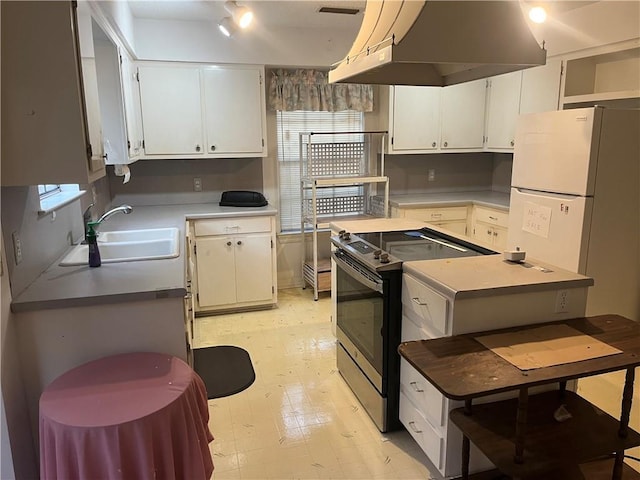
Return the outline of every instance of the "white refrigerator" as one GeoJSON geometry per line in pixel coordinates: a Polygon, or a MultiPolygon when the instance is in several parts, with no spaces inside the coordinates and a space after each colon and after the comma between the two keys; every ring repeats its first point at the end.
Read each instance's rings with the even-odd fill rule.
{"type": "Polygon", "coordinates": [[[513,163],[509,218],[508,249],[519,248],[526,251],[527,257],[543,261],[571,271],[594,277],[595,284],[589,291],[587,302],[587,315],[615,313],[640,321],[640,110],[618,110],[598,107],[576,109],[523,115],[518,119],[513,163]]]}

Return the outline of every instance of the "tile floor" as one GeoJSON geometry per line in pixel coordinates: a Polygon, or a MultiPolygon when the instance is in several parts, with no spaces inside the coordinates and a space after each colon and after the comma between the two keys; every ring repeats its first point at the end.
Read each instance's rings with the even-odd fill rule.
{"type": "Polygon", "coordinates": [[[234,345],[242,347],[250,353],[256,374],[254,385],[235,395],[209,401],[210,427],[215,439],[211,444],[215,467],[213,478],[217,480],[236,479],[423,479],[438,478],[431,473],[428,459],[405,430],[381,435],[335,368],[335,342],[330,323],[330,299],[327,295],[314,302],[311,289],[292,289],[279,291],[279,305],[277,309],[198,318],[194,341],[196,348],[217,345],[234,345]]]}
{"type": "MultiPolygon", "coordinates": [[[[253,385],[239,394],[209,401],[210,427],[215,439],[211,444],[215,464],[214,479],[384,479],[423,480],[441,478],[406,430],[381,435],[335,368],[335,342],[330,323],[330,298],[322,295],[318,302],[312,300],[312,290],[293,289],[279,291],[279,307],[275,309],[198,318],[194,342],[196,348],[217,345],[237,345],[250,352],[257,378],[253,385]]],[[[620,387],[624,381],[624,374],[620,372],[581,381],[579,392],[602,409],[617,417],[620,410],[620,387]]],[[[640,409],[634,408],[631,416],[631,427],[640,431],[640,409]]],[[[634,407],[638,404],[639,381],[635,381],[634,407]]],[[[640,462],[628,460],[629,465],[640,472],[640,462]]],[[[628,455],[640,456],[640,447],[627,451],[628,455]]]]}

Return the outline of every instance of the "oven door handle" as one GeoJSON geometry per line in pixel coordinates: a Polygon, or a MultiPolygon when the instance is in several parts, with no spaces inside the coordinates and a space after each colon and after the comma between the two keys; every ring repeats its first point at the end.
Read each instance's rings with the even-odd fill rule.
{"type": "Polygon", "coordinates": [[[340,265],[341,268],[354,279],[371,289],[380,293],[383,293],[383,286],[382,282],[378,282],[370,279],[361,274],[359,271],[343,260],[332,251],[331,255],[335,262],[340,265]]]}

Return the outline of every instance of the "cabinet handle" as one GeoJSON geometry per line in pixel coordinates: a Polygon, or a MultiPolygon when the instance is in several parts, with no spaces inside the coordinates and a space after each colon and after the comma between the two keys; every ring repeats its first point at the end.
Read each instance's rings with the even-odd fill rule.
{"type": "Polygon", "coordinates": [[[196,152],[199,152],[201,149],[200,145],[196,145],[195,148],[196,152]]]}
{"type": "Polygon", "coordinates": [[[237,243],[237,245],[242,245],[242,241],[238,240],[237,243]]]}
{"type": "Polygon", "coordinates": [[[417,382],[413,381],[415,382],[410,382],[410,384],[414,389],[415,391],[420,393],[424,392],[424,390],[417,387],[417,382]]]}
{"type": "Polygon", "coordinates": [[[493,234],[493,236],[497,236],[498,234],[498,233],[494,231],[493,234]]]}
{"type": "Polygon", "coordinates": [[[422,303],[418,297],[414,297],[413,299],[412,297],[412,301],[418,305],[422,306],[426,306],[429,304],[426,302],[422,303]]]}
{"type": "Polygon", "coordinates": [[[497,217],[489,216],[490,219],[496,221],[499,219],[497,217]]]}
{"type": "Polygon", "coordinates": [[[487,234],[490,235],[492,234],[491,230],[487,230],[487,234]]]}
{"type": "Polygon", "coordinates": [[[440,213],[431,213],[431,218],[438,218],[442,217],[442,214],[440,213]]]}
{"type": "Polygon", "coordinates": [[[229,240],[226,244],[227,246],[231,246],[232,244],[231,240],[230,242],[229,240]]]}
{"type": "Polygon", "coordinates": [[[418,430],[415,425],[415,422],[411,421],[410,420],[409,425],[414,432],[415,433],[420,434],[418,433],[422,433],[422,430],[418,430]]]}
{"type": "Polygon", "coordinates": [[[448,142],[445,141],[444,143],[444,147],[447,147],[448,146],[448,142]]]}
{"type": "Polygon", "coordinates": [[[436,148],[434,147],[436,147],[436,142],[432,142],[432,147],[436,148]]]}
{"type": "Polygon", "coordinates": [[[211,151],[215,151],[216,148],[215,145],[211,145],[210,148],[211,151]]]}
{"type": "Polygon", "coordinates": [[[510,145],[513,147],[515,143],[512,139],[512,141],[510,141],[510,145]]]}

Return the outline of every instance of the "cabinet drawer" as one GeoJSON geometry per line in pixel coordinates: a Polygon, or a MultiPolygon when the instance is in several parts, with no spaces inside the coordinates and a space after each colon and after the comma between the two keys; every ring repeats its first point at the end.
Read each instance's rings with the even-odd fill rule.
{"type": "Polygon", "coordinates": [[[405,209],[405,217],[419,219],[428,222],[433,222],[453,220],[466,220],[467,216],[467,206],[462,207],[430,208],[405,209]]]}
{"type": "Polygon", "coordinates": [[[442,469],[444,439],[429,423],[412,403],[406,395],[400,392],[399,413],[400,420],[414,439],[429,458],[436,468],[442,469]]]}
{"type": "Polygon", "coordinates": [[[503,227],[508,229],[508,212],[491,209],[477,206],[473,208],[476,221],[490,224],[503,227]]]}
{"type": "Polygon", "coordinates": [[[246,233],[271,232],[271,219],[268,215],[262,217],[250,217],[244,218],[232,217],[221,219],[216,219],[198,220],[194,222],[194,230],[196,236],[216,235],[230,235],[246,233]]]}
{"type": "Polygon", "coordinates": [[[401,358],[401,369],[400,392],[408,397],[414,405],[434,427],[441,427],[445,425],[445,407],[446,399],[433,385],[403,358],[401,358]]]}
{"type": "Polygon", "coordinates": [[[410,275],[403,274],[402,299],[403,309],[421,319],[424,324],[424,328],[428,331],[433,331],[441,335],[447,334],[448,318],[448,307],[449,303],[446,298],[410,275]]]}

